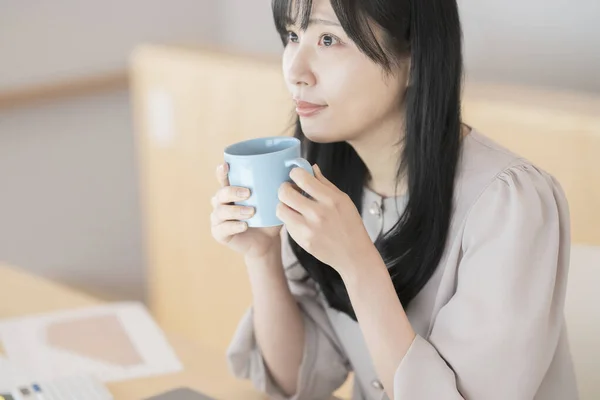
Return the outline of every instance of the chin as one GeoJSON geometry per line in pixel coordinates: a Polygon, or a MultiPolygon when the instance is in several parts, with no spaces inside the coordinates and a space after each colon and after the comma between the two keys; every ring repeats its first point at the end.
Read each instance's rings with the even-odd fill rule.
{"type": "Polygon", "coordinates": [[[320,144],[332,143],[336,142],[339,140],[335,140],[331,135],[321,132],[317,133],[313,132],[309,132],[303,131],[304,134],[306,138],[315,143],[322,143],[320,144]]]}
{"type": "Polygon", "coordinates": [[[317,124],[307,123],[301,121],[302,130],[306,138],[313,142],[322,144],[339,142],[344,141],[347,139],[345,135],[343,135],[339,132],[334,129],[325,127],[321,125],[317,127],[317,124]]]}

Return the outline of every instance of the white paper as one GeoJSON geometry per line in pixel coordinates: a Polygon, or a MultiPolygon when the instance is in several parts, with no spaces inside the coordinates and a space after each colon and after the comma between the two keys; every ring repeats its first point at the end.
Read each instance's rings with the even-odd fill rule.
{"type": "MultiPolygon", "coordinates": [[[[0,338],[5,354],[0,356],[0,390],[7,391],[17,386],[37,381],[46,381],[76,375],[89,374],[105,382],[118,381],[176,372],[182,370],[182,365],[160,329],[142,304],[141,303],[117,303],[0,321],[0,338]],[[127,365],[111,362],[74,351],[65,340],[56,342],[50,340],[50,329],[69,327],[73,325],[107,319],[121,325],[117,330],[128,339],[119,341],[128,344],[128,354],[136,354],[127,365]]],[[[79,337],[74,342],[84,342],[78,344],[79,348],[95,340],[93,334],[86,337],[79,337]]],[[[114,328],[108,331],[115,332],[116,324],[110,324],[114,328]]],[[[109,353],[118,350],[110,349],[109,353]]],[[[103,328],[99,328],[101,336],[103,328]]]]}

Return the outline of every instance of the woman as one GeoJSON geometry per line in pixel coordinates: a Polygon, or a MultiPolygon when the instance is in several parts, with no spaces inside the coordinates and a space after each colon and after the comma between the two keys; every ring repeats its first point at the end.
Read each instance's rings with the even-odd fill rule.
{"type": "Polygon", "coordinates": [[[226,163],[217,172],[222,187],[213,199],[212,227],[214,238],[244,255],[253,293],[253,308],[242,321],[229,350],[229,361],[237,377],[250,378],[258,388],[277,399],[327,399],[345,380],[350,370],[355,376],[353,399],[441,400],[452,399],[573,399],[577,397],[563,314],[570,245],[567,201],[558,183],[551,176],[462,123],[460,109],[462,66],[460,25],[456,1],[450,0],[311,0],[273,0],[275,23],[284,43],[283,71],[298,114],[296,136],[303,141],[307,158],[314,166],[315,177],[298,168],[290,173],[291,180],[310,197],[304,197],[291,183],[281,186],[277,214],[286,228],[280,239],[280,228],[248,229],[244,222],[255,210],[231,205],[250,196],[247,190],[228,186],[226,163]]]}

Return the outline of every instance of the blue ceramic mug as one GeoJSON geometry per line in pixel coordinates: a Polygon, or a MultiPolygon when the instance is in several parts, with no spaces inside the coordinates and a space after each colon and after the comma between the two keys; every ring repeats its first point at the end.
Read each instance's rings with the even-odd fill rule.
{"type": "Polygon", "coordinates": [[[229,164],[228,178],[231,186],[250,188],[251,196],[248,200],[234,203],[238,205],[255,207],[255,214],[247,222],[249,227],[266,227],[283,225],[276,215],[276,207],[279,202],[278,191],[283,182],[290,181],[289,174],[294,167],[301,167],[314,176],[310,163],[301,157],[301,141],[292,137],[268,137],[249,140],[237,143],[227,147],[224,152],[225,161],[229,164]]]}

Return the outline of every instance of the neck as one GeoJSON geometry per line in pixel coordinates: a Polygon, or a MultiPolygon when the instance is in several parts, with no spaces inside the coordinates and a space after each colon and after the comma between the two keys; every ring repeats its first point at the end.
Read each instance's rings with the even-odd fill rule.
{"type": "Polygon", "coordinates": [[[392,197],[404,194],[406,190],[403,181],[397,185],[397,173],[400,160],[401,142],[404,122],[403,118],[400,116],[395,118],[390,118],[361,137],[348,141],[348,142],[355,150],[367,167],[369,175],[366,184],[368,188],[384,197],[392,197]]]}
{"type": "MultiPolygon", "coordinates": [[[[347,141],[355,150],[364,162],[368,170],[369,175],[366,184],[368,188],[383,197],[394,197],[404,195],[407,190],[407,183],[404,179],[397,183],[397,174],[400,161],[401,152],[401,148],[400,144],[402,139],[401,132],[403,132],[404,121],[401,117],[395,119],[391,119],[382,124],[376,129],[370,130],[368,134],[354,140],[347,141]]],[[[461,138],[463,138],[471,132],[471,128],[465,125],[461,125],[461,138]]]]}

